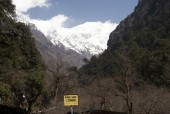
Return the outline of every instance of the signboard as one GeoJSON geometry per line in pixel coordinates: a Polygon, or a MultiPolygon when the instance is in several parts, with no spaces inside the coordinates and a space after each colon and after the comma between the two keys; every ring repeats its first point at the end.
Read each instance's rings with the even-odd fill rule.
{"type": "Polygon", "coordinates": [[[78,106],[78,95],[64,95],[64,106],[78,106]]]}

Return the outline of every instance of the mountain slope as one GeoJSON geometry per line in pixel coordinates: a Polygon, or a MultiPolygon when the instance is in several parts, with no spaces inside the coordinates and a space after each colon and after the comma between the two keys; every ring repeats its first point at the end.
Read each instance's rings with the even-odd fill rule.
{"type": "Polygon", "coordinates": [[[101,55],[97,58],[93,57],[89,64],[83,66],[80,71],[86,74],[93,75],[117,75],[120,70],[120,59],[117,54],[124,53],[130,60],[134,67],[136,71],[143,79],[148,80],[156,84],[165,84],[169,83],[170,65],[170,31],[169,33],[170,25],[170,1],[166,0],[159,0],[155,1],[151,0],[150,1],[146,0],[139,0],[138,6],[135,9],[135,11],[119,24],[115,31],[113,31],[110,35],[108,43],[108,47],[106,51],[101,55]]]}
{"type": "Polygon", "coordinates": [[[82,59],[86,57],[82,55],[73,50],[69,49],[66,50],[64,46],[61,43],[57,45],[55,45],[52,43],[51,42],[48,38],[46,38],[44,34],[38,30],[37,31],[37,27],[33,24],[29,24],[31,31],[35,39],[36,46],[37,48],[40,52],[47,65],[49,68],[53,68],[58,62],[63,62],[64,65],[68,67],[74,66],[78,67],[78,68],[84,64],[82,60],[82,59]]]}

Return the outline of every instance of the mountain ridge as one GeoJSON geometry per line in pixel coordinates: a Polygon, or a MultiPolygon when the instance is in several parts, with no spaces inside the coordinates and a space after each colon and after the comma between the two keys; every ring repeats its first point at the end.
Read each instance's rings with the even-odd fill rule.
{"type": "Polygon", "coordinates": [[[66,28],[60,27],[46,31],[43,32],[40,27],[37,26],[40,31],[44,33],[47,38],[55,45],[57,45],[60,43],[64,45],[66,49],[71,49],[77,52],[77,53],[84,54],[85,51],[85,55],[87,59],[88,57],[88,59],[93,55],[101,53],[107,48],[107,41],[109,37],[109,33],[118,25],[116,24],[112,24],[109,22],[101,23],[103,22],[86,22],[86,23],[70,28],[66,28]]]}

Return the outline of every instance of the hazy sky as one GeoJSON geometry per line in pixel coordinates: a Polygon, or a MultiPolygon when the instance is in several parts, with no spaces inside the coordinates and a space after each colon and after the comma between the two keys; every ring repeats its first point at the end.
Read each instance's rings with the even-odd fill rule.
{"type": "Polygon", "coordinates": [[[26,14],[28,14],[30,18],[35,19],[48,20],[51,18],[60,14],[64,15],[68,17],[69,17],[69,25],[77,25],[86,22],[92,22],[99,21],[104,22],[109,20],[114,23],[118,23],[130,14],[134,9],[138,2],[138,0],[13,0],[17,6],[19,10],[23,11],[26,14]]]}

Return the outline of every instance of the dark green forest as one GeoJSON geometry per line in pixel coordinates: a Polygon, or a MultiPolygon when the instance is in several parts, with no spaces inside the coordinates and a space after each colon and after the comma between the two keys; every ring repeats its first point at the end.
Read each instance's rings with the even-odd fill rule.
{"type": "Polygon", "coordinates": [[[44,78],[44,74],[45,66],[43,61],[41,58],[40,53],[36,50],[34,39],[27,25],[24,24],[16,21],[15,16],[15,7],[16,6],[12,5],[11,0],[1,0],[0,3],[0,100],[1,104],[3,104],[14,107],[18,107],[21,102],[23,94],[24,95],[28,96],[29,102],[28,100],[29,105],[28,110],[30,110],[33,105],[37,106],[42,103],[45,98],[43,98],[43,95],[47,94],[45,82],[44,78]],[[42,95],[41,99],[42,100],[38,99],[42,95]]]}

